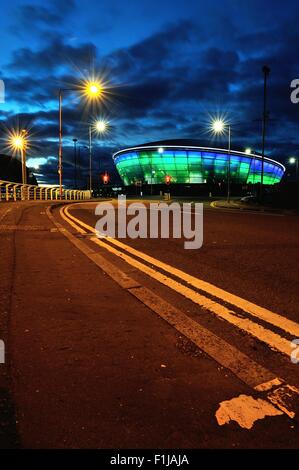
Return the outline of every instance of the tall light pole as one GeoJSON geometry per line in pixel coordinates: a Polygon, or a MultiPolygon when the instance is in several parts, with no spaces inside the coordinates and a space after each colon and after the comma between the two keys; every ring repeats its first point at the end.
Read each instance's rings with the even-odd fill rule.
{"type": "Polygon", "coordinates": [[[212,131],[216,134],[222,134],[226,133],[226,129],[227,129],[228,137],[228,154],[227,175],[227,201],[229,204],[230,200],[230,196],[231,192],[230,188],[231,184],[230,185],[231,175],[231,125],[225,122],[224,120],[220,119],[214,119],[216,120],[212,121],[211,126],[212,131]]]}
{"type": "Polygon", "coordinates": [[[263,101],[263,114],[262,135],[262,159],[261,176],[260,197],[260,202],[262,201],[263,197],[263,193],[264,171],[264,162],[265,146],[266,130],[266,126],[268,117],[267,104],[267,80],[270,73],[270,69],[267,65],[263,66],[262,70],[264,77],[263,101]]]}
{"type": "Polygon", "coordinates": [[[92,189],[92,125],[89,125],[89,185],[90,195],[91,197],[92,189]]]}
{"type": "Polygon", "coordinates": [[[92,190],[92,132],[94,131],[100,134],[105,134],[107,131],[109,126],[109,122],[105,120],[101,119],[99,119],[89,125],[89,185],[90,193],[92,190]]]}
{"type": "Polygon", "coordinates": [[[63,88],[59,89],[59,142],[58,165],[59,182],[60,192],[60,200],[62,200],[62,192],[63,170],[62,142],[62,111],[63,97],[63,93],[69,91],[74,91],[72,92],[79,91],[85,97],[90,100],[97,99],[101,98],[103,91],[103,86],[99,81],[91,80],[84,82],[83,86],[79,87],[67,88],[63,88]]]}
{"type": "Polygon", "coordinates": [[[26,158],[27,142],[26,138],[27,134],[27,130],[25,129],[24,128],[21,132],[22,140],[23,140],[23,144],[21,147],[22,168],[22,176],[23,184],[27,184],[27,177],[26,158]]]}
{"type": "Polygon", "coordinates": [[[73,139],[74,147],[74,186],[76,190],[77,188],[77,145],[78,139],[76,138],[73,139]]]}
{"type": "Polygon", "coordinates": [[[19,133],[11,132],[9,138],[9,146],[15,151],[20,151],[21,156],[22,174],[22,183],[23,185],[27,184],[27,179],[26,158],[26,151],[28,143],[27,136],[27,130],[23,130],[19,133]]]}
{"type": "Polygon", "coordinates": [[[289,163],[293,165],[294,164],[296,165],[295,168],[296,182],[298,182],[298,172],[299,158],[297,157],[290,157],[289,159],[289,163]]]}

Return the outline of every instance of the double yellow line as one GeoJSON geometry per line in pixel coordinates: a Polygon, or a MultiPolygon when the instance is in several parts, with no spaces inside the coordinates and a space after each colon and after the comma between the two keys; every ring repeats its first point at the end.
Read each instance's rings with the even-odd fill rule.
{"type": "Polygon", "coordinates": [[[95,228],[90,226],[81,220],[73,216],[69,211],[73,205],[62,207],[60,211],[61,217],[81,234],[95,234],[89,239],[94,243],[120,258],[130,265],[146,274],[150,277],[178,293],[199,306],[213,313],[219,318],[223,319],[240,329],[255,337],[277,351],[289,356],[292,350],[289,339],[265,327],[251,319],[255,317],[271,326],[275,326],[293,338],[299,338],[299,324],[271,311],[239,297],[207,282],[199,279],[181,270],[163,262],[131,247],[116,239],[109,237],[102,239],[97,238],[95,228]],[[237,308],[237,312],[225,306],[198,292],[197,290],[216,298],[237,308]],[[249,314],[250,319],[244,315],[249,314]]]}

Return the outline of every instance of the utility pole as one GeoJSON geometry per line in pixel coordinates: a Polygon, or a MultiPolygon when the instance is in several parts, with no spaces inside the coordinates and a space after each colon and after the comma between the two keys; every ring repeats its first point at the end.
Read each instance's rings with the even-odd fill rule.
{"type": "Polygon", "coordinates": [[[270,73],[270,69],[267,65],[263,66],[262,71],[264,75],[264,83],[263,104],[263,114],[262,135],[262,162],[261,175],[260,196],[260,202],[262,202],[263,198],[263,194],[264,172],[264,165],[265,149],[266,127],[267,122],[268,118],[267,103],[267,80],[270,73]]]}
{"type": "Polygon", "coordinates": [[[228,128],[228,164],[227,183],[227,202],[230,203],[231,187],[231,145],[231,126],[229,123],[228,128]]]}
{"type": "Polygon", "coordinates": [[[90,195],[92,192],[92,127],[93,126],[89,125],[89,185],[90,195]]]}
{"type": "Polygon", "coordinates": [[[63,90],[59,89],[59,140],[59,145],[58,166],[59,184],[59,188],[60,200],[62,200],[62,170],[63,172],[62,163],[62,94],[63,90]]]}
{"type": "Polygon", "coordinates": [[[21,153],[22,169],[22,181],[23,185],[26,185],[27,183],[27,177],[26,158],[27,142],[26,138],[27,134],[27,130],[23,129],[21,133],[22,139],[21,153]]]}
{"type": "Polygon", "coordinates": [[[77,188],[77,143],[78,139],[74,138],[73,140],[74,144],[74,186],[76,190],[77,188]]]}

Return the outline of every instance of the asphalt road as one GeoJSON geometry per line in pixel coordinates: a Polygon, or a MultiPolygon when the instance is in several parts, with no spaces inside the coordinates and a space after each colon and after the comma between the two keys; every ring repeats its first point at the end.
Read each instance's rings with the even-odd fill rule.
{"type": "Polygon", "coordinates": [[[82,221],[92,228],[98,218],[94,214],[95,204],[73,204],[66,213],[46,202],[36,203],[17,202],[0,205],[0,232],[1,246],[0,275],[1,339],[5,341],[6,363],[0,365],[0,424],[1,447],[50,448],[181,448],[255,448],[298,447],[297,393],[292,389],[299,386],[299,365],[290,361],[292,333],[298,327],[299,281],[299,220],[294,216],[236,213],[206,208],[204,212],[204,244],[199,250],[184,250],[182,240],[123,239],[124,248],[107,242],[96,243],[90,230],[77,221],[82,221]],[[275,391],[281,389],[290,384],[291,401],[284,411],[275,391]],[[206,285],[186,290],[190,283],[183,279],[186,274],[212,285],[210,294],[206,285]],[[155,263],[162,261],[171,267],[167,272],[155,263]],[[245,311],[249,301],[255,305],[254,313],[245,311]],[[228,302],[226,293],[235,294],[236,298],[228,302]],[[259,386],[270,383],[268,393],[259,386]],[[218,295],[215,287],[223,289],[224,296],[218,295]],[[172,272],[171,268],[179,268],[183,274],[172,272]],[[244,309],[235,304],[246,301],[244,309]],[[139,253],[133,255],[129,248],[137,249],[139,253]],[[146,260],[146,255],[153,256],[153,261],[146,260]]]}

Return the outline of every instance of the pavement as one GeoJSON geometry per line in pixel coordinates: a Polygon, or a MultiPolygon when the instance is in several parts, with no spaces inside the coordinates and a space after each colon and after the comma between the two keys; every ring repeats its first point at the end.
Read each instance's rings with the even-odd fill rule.
{"type": "Polygon", "coordinates": [[[273,213],[291,215],[298,215],[298,211],[293,210],[274,207],[268,205],[252,204],[243,202],[238,199],[234,199],[230,201],[220,200],[211,201],[210,206],[215,209],[238,210],[244,211],[273,213]]]}
{"type": "Polygon", "coordinates": [[[0,204],[0,236],[1,240],[0,281],[1,339],[5,341],[6,363],[0,365],[0,447],[45,448],[298,448],[298,413],[299,364],[290,362],[291,342],[298,330],[299,278],[298,219],[291,215],[233,212],[204,208],[204,242],[201,250],[184,250],[182,239],[156,240],[142,239],[98,240],[92,231],[98,218],[94,213],[96,203],[59,205],[46,202],[17,202],[0,204]]]}

